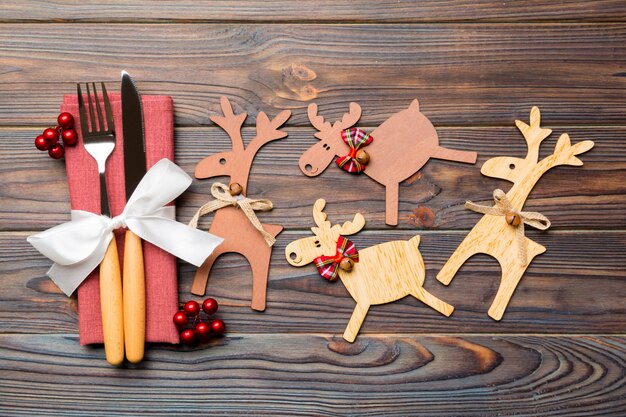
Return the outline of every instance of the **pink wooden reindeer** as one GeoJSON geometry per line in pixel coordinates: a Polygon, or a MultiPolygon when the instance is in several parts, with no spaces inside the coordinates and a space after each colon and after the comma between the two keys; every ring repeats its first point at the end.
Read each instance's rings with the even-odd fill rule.
{"type": "MultiPolygon", "coordinates": [[[[343,336],[349,343],[354,341],[371,305],[383,304],[398,300],[408,295],[412,295],[440,313],[448,316],[454,311],[453,307],[431,294],[422,287],[425,277],[425,266],[418,247],[421,237],[418,235],[406,241],[392,241],[358,250],[359,260],[350,271],[338,269],[339,278],[357,304],[343,336]]],[[[319,199],[314,203],[313,216],[317,226],[311,229],[316,236],[300,239],[290,243],[285,250],[286,258],[291,265],[299,267],[309,264],[321,255],[334,256],[340,235],[354,235],[364,227],[365,219],[360,213],[356,214],[353,221],[346,222],[342,225],[331,225],[324,212],[325,200],[319,199]]]]}
{"type": "MultiPolygon", "coordinates": [[[[397,225],[398,217],[399,184],[417,172],[432,158],[469,163],[476,163],[477,153],[450,149],[439,146],[438,136],[433,124],[420,112],[418,100],[413,100],[408,109],[403,110],[391,116],[371,133],[374,138],[373,142],[365,148],[370,157],[364,174],[386,187],[386,224],[397,225]]],[[[361,115],[361,107],[356,103],[351,103],[349,112],[340,120],[331,125],[318,115],[317,105],[313,103],[308,106],[308,116],[311,123],[319,132],[314,135],[321,141],[307,150],[300,158],[299,165],[304,174],[311,177],[321,174],[333,160],[335,156],[345,155],[348,151],[348,147],[341,138],[341,132],[357,123],[361,115]]]]}
{"type": "MultiPolygon", "coordinates": [[[[568,134],[562,134],[558,140],[553,154],[539,161],[538,156],[541,142],[551,134],[551,130],[540,128],[540,112],[537,107],[533,107],[530,114],[530,126],[519,120],[515,123],[527,141],[528,155],[523,159],[510,157],[496,157],[485,162],[481,169],[482,175],[507,180],[514,184],[507,194],[499,190],[494,191],[495,206],[486,208],[484,217],[476,224],[438,274],[437,279],[445,285],[449,284],[458,270],[468,258],[478,253],[484,253],[492,256],[498,260],[502,269],[501,284],[488,313],[494,320],[500,320],[512,295],[528,266],[536,256],[544,252],[546,248],[524,236],[523,231],[524,222],[531,225],[533,220],[544,219],[547,224],[534,226],[544,229],[549,226],[549,220],[537,213],[528,213],[521,211],[530,192],[541,176],[551,168],[561,165],[582,166],[582,161],[575,156],[585,152],[594,146],[592,141],[583,141],[572,146],[568,134]]],[[[465,206],[484,208],[469,202],[465,206]]]]}
{"type": "MultiPolygon", "coordinates": [[[[225,239],[196,272],[191,293],[204,296],[210,271],[216,259],[223,253],[241,253],[251,265],[253,276],[253,282],[251,308],[260,311],[265,311],[268,274],[272,248],[266,242],[263,237],[246,216],[240,208],[229,206],[217,210],[211,224],[209,232],[225,239]]],[[[243,113],[235,115],[227,98],[222,97],[220,101],[224,116],[215,116],[210,119],[222,128],[232,140],[232,150],[215,154],[202,159],[195,168],[195,177],[201,179],[222,176],[230,176],[230,190],[236,190],[235,194],[246,196],[248,179],[253,159],[262,146],[271,141],[286,137],[287,133],[278,129],[290,118],[290,111],[285,110],[270,121],[263,111],[258,114],[256,122],[256,135],[246,148],[241,135],[241,128],[247,115],[243,113]]],[[[263,229],[275,238],[282,230],[282,226],[262,224],[263,229]]]]}

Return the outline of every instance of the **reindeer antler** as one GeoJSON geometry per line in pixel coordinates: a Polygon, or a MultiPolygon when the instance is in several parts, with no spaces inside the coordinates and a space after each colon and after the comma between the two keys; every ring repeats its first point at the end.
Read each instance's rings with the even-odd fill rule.
{"type": "Polygon", "coordinates": [[[274,119],[270,120],[264,112],[260,112],[257,116],[256,127],[256,137],[251,141],[246,150],[246,153],[256,154],[260,148],[268,142],[286,137],[288,133],[278,129],[288,120],[291,115],[291,111],[287,110],[284,110],[277,115],[274,119]]]}
{"type": "Polygon", "coordinates": [[[351,235],[356,233],[360,231],[365,225],[365,220],[364,216],[360,213],[356,213],[352,221],[347,221],[341,226],[339,234],[344,235],[351,235]]]}
{"type": "Polygon", "coordinates": [[[331,225],[327,218],[327,214],[323,212],[326,202],[324,199],[319,199],[314,203],[313,210],[313,217],[316,224],[320,229],[330,229],[331,225]]]}
{"type": "Polygon", "coordinates": [[[236,115],[234,113],[230,101],[225,97],[223,96],[219,99],[224,116],[213,116],[209,119],[220,126],[229,136],[232,142],[232,148],[234,152],[243,152],[244,148],[243,140],[241,134],[241,128],[248,114],[244,113],[236,115]]]}
{"type": "Polygon", "coordinates": [[[349,106],[349,112],[342,117],[341,121],[337,121],[333,124],[333,128],[336,128],[342,130],[346,129],[352,126],[357,123],[361,116],[361,106],[354,102],[351,102],[349,106]]]}
{"type": "MultiPolygon", "coordinates": [[[[333,125],[329,122],[325,121],[323,117],[318,115],[318,106],[314,103],[309,104],[307,112],[308,116],[311,123],[318,131],[323,132],[331,130],[331,129],[339,131],[346,129],[357,123],[361,115],[361,107],[355,102],[350,103],[349,112],[345,113],[341,120],[336,121],[333,125]]],[[[322,138],[317,132],[314,136],[320,139],[322,138]]]]}
{"type": "Polygon", "coordinates": [[[308,106],[307,113],[308,117],[312,125],[319,131],[329,130],[332,126],[329,122],[325,122],[323,117],[318,115],[318,107],[316,103],[312,103],[308,106]]]}
{"type": "Polygon", "coordinates": [[[555,147],[555,150],[552,156],[554,159],[553,166],[560,165],[582,166],[583,162],[575,156],[590,150],[594,145],[594,141],[587,140],[577,143],[572,146],[569,135],[564,132],[559,138],[555,147]]]}
{"type": "Polygon", "coordinates": [[[527,159],[528,159],[535,163],[538,162],[539,149],[542,141],[552,133],[552,129],[542,129],[540,126],[540,111],[538,107],[533,106],[530,113],[530,126],[519,120],[515,121],[516,125],[525,138],[528,146],[528,152],[527,159]]]}

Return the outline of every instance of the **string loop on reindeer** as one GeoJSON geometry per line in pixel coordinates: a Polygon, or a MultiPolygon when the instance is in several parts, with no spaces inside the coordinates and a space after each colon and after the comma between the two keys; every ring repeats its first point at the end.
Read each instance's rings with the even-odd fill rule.
{"type": "Polygon", "coordinates": [[[499,189],[495,189],[493,195],[495,206],[486,206],[477,204],[466,200],[465,207],[471,210],[479,213],[497,216],[504,216],[509,224],[516,228],[516,236],[518,251],[518,257],[521,265],[526,266],[528,262],[527,251],[527,243],[525,239],[525,224],[540,230],[545,230],[549,228],[551,223],[547,217],[537,212],[532,212],[518,211],[511,205],[510,201],[504,192],[499,189]]]}
{"type": "Polygon", "coordinates": [[[253,226],[260,232],[269,246],[273,246],[276,240],[272,235],[265,230],[257,217],[254,211],[268,211],[273,209],[273,203],[267,199],[253,199],[239,195],[233,196],[230,192],[229,186],[221,183],[214,183],[211,188],[211,194],[216,199],[208,202],[199,208],[190,221],[188,226],[197,227],[199,218],[205,215],[225,207],[230,206],[239,207],[244,213],[253,226]]]}

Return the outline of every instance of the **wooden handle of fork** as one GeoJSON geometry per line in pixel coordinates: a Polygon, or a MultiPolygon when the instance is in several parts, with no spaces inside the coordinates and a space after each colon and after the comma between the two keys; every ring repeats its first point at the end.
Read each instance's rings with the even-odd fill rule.
{"type": "Polygon", "coordinates": [[[100,265],[100,293],[102,320],[106,360],[112,365],[116,366],[121,364],[124,360],[124,342],[122,290],[122,283],[120,267],[115,237],[114,236],[108,247],[104,257],[100,265]]]}
{"type": "Polygon", "coordinates": [[[128,229],[125,238],[123,277],[124,326],[126,353],[126,357],[130,363],[137,363],[142,361],[144,354],[146,313],[145,296],[145,282],[142,243],[141,238],[128,229]]]}

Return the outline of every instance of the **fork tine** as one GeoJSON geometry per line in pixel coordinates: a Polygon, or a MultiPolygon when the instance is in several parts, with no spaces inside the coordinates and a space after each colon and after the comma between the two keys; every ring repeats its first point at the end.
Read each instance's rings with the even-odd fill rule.
{"type": "Polygon", "coordinates": [[[84,104],[82,92],[79,83],[77,83],[77,96],[78,100],[79,112],[81,128],[83,134],[83,138],[89,132],[88,127],[86,113],[86,109],[84,104]]]}
{"type": "Polygon", "coordinates": [[[92,101],[92,96],[90,90],[89,83],[86,83],[87,93],[88,97],[89,113],[91,126],[90,133],[93,132],[98,132],[97,128],[92,101]]]}
{"type": "Polygon", "coordinates": [[[107,130],[108,132],[112,132],[115,130],[112,116],[112,112],[108,96],[104,82],[101,82],[101,85],[106,117],[107,121],[107,130]]]}
{"type": "Polygon", "coordinates": [[[104,121],[102,116],[101,105],[99,101],[96,87],[95,82],[92,83],[94,94],[94,96],[95,106],[98,118],[99,124],[99,129],[100,133],[105,131],[104,126],[104,121]]]}

